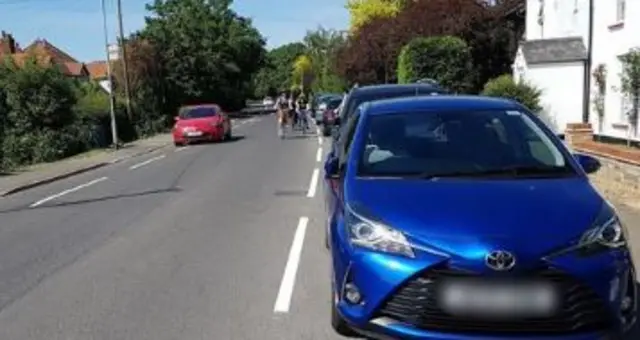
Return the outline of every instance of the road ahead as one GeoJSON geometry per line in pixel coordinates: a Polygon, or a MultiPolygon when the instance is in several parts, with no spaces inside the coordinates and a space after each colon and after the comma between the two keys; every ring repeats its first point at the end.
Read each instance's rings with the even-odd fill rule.
{"type": "MultiPolygon", "coordinates": [[[[228,143],[193,146],[182,149],[166,148],[150,154],[0,200],[0,339],[38,340],[103,339],[107,340],[336,339],[329,325],[329,262],[323,243],[323,206],[319,174],[321,157],[329,144],[316,137],[283,140],[277,139],[273,116],[237,122],[234,130],[237,140],[228,143]]],[[[623,212],[628,222],[639,222],[634,216],[623,212]]],[[[634,238],[640,238],[635,228],[634,238]]]]}
{"type": "Polygon", "coordinates": [[[322,243],[323,235],[321,188],[317,180],[321,142],[316,136],[287,140],[278,140],[273,117],[239,121],[234,131],[237,140],[228,143],[192,146],[178,151],[171,148],[0,200],[0,339],[107,339],[112,340],[279,339],[334,339],[328,323],[329,300],[328,259],[322,243]]]}

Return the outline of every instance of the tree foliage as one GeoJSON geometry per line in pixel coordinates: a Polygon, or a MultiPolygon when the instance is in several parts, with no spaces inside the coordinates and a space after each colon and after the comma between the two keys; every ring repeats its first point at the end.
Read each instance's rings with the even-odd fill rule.
{"type": "Polygon", "coordinates": [[[291,68],[294,62],[299,56],[304,54],[306,50],[305,46],[301,41],[283,45],[268,52],[266,58],[266,62],[262,69],[257,72],[254,78],[253,83],[255,93],[254,96],[258,98],[266,96],[274,96],[279,92],[289,89],[293,84],[291,68]]]}
{"type": "Polygon", "coordinates": [[[314,75],[313,90],[316,92],[341,92],[345,86],[343,79],[335,72],[335,61],[338,52],[345,42],[346,38],[344,32],[318,27],[316,30],[308,31],[303,40],[305,47],[305,54],[309,56],[314,66],[314,75]]]}
{"type": "Polygon", "coordinates": [[[448,36],[440,36],[442,37],[424,38],[417,38],[409,42],[402,50],[399,57],[398,66],[398,80],[402,83],[411,83],[424,78],[434,79],[439,83],[452,91],[464,93],[470,89],[473,80],[471,62],[471,57],[469,49],[467,45],[462,39],[448,36]]]}
{"type": "Polygon", "coordinates": [[[476,77],[474,81],[474,89],[479,91],[488,79],[508,71],[515,53],[518,41],[524,28],[524,18],[509,14],[516,2],[521,4],[522,0],[509,0],[503,4],[492,6],[481,5],[475,0],[423,0],[406,2],[395,17],[378,17],[362,25],[357,31],[352,33],[339,55],[337,69],[340,75],[349,81],[363,84],[392,82],[396,80],[397,60],[402,47],[415,38],[447,35],[460,37],[466,41],[472,55],[476,77]]]}
{"type": "Polygon", "coordinates": [[[306,55],[301,55],[293,62],[292,74],[293,86],[303,92],[310,89],[312,83],[314,79],[314,66],[311,59],[306,55]]]}
{"type": "Polygon", "coordinates": [[[388,18],[397,15],[405,1],[403,0],[348,0],[346,6],[349,11],[350,17],[350,28],[352,32],[355,31],[367,23],[378,18],[388,18]]]}
{"type": "Polygon", "coordinates": [[[141,37],[158,47],[157,52],[167,92],[172,94],[166,99],[169,107],[176,108],[181,104],[197,102],[216,102],[228,110],[240,109],[244,102],[245,96],[250,89],[249,85],[254,73],[261,67],[265,60],[264,39],[252,25],[250,20],[238,15],[230,7],[232,0],[156,0],[146,8],[154,15],[146,19],[146,26],[141,33],[141,37]]]}
{"type": "Polygon", "coordinates": [[[540,114],[542,110],[540,99],[542,91],[536,87],[524,81],[516,82],[510,74],[505,74],[491,80],[484,87],[482,94],[488,96],[508,98],[517,101],[534,112],[540,114]]]}

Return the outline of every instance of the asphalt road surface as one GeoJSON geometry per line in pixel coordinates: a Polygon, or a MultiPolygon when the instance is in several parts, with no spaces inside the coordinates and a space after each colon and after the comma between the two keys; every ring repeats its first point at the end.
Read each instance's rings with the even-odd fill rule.
{"type": "MultiPolygon", "coordinates": [[[[237,122],[234,128],[235,140],[227,143],[197,145],[179,149],[170,147],[121,163],[17,194],[0,200],[0,339],[38,340],[104,340],[337,339],[329,325],[329,259],[323,244],[323,210],[320,163],[329,143],[313,135],[303,138],[279,140],[273,115],[237,122]]],[[[634,215],[623,212],[626,219],[639,222],[634,215]]]]}

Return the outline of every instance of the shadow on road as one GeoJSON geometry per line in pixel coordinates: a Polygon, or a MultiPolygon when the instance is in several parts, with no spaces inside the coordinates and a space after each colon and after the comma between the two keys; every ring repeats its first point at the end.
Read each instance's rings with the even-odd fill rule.
{"type": "Polygon", "coordinates": [[[36,207],[23,206],[15,208],[3,210],[0,210],[0,214],[32,210],[61,207],[72,206],[101,202],[118,199],[146,196],[170,193],[178,193],[183,190],[177,187],[171,187],[173,188],[151,190],[134,193],[117,195],[100,197],[91,199],[47,204],[46,203],[36,207]]]}

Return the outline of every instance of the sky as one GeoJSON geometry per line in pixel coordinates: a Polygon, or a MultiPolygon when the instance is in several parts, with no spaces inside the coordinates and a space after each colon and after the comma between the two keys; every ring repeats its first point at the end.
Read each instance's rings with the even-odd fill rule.
{"type": "MultiPolygon", "coordinates": [[[[21,46],[25,47],[38,37],[46,39],[78,60],[86,62],[105,59],[104,38],[100,0],[0,0],[0,29],[12,34],[21,46]]],[[[344,6],[347,0],[235,0],[233,7],[239,14],[253,19],[254,24],[267,39],[268,47],[272,48],[290,42],[300,40],[308,30],[312,30],[320,26],[336,29],[346,29],[348,25],[348,13],[344,6]]],[[[122,0],[124,25],[126,33],[142,29],[146,15],[145,4],[152,0],[122,0]]],[[[117,22],[115,0],[106,0],[110,41],[115,41],[117,30],[117,22]]]]}

